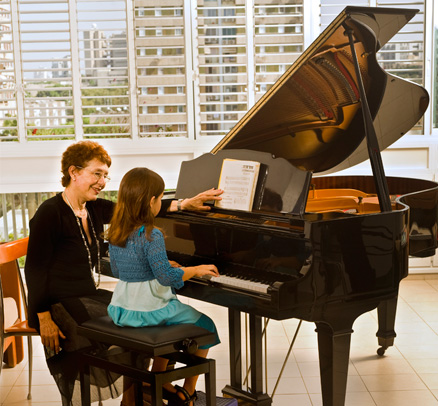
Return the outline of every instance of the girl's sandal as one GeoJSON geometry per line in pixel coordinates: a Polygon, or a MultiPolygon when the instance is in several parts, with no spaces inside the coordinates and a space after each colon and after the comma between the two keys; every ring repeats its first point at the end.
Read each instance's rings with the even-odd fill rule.
{"type": "Polygon", "coordinates": [[[192,395],[189,394],[186,389],[177,385],[175,385],[176,392],[171,392],[163,388],[163,397],[167,399],[168,401],[168,406],[189,406],[192,401],[194,402],[197,398],[197,394],[196,389],[192,395]],[[182,393],[185,399],[182,399],[179,395],[178,397],[178,393],[182,393]]]}

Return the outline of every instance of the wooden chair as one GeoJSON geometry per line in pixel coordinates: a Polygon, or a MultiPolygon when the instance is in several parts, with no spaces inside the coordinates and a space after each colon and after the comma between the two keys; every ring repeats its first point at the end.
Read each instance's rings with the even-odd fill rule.
{"type": "Polygon", "coordinates": [[[2,358],[0,364],[0,375],[3,364],[3,359],[9,367],[13,367],[23,360],[23,342],[22,337],[26,335],[28,342],[29,374],[29,386],[28,399],[31,399],[32,365],[32,336],[37,336],[38,332],[33,328],[29,327],[27,319],[27,297],[20,271],[18,259],[26,255],[28,244],[28,237],[17,240],[0,244],[0,346],[2,358]]]}

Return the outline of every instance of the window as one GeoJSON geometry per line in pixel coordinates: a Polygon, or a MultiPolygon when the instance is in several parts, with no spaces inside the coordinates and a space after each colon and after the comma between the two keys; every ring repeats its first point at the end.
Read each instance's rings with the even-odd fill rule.
{"type": "Polygon", "coordinates": [[[49,4],[42,1],[19,1],[19,11],[22,77],[23,93],[18,96],[23,98],[24,106],[24,130],[27,140],[64,139],[75,139],[72,76],[72,58],[69,13],[68,3],[61,1],[54,1],[49,4]]]}
{"type": "Polygon", "coordinates": [[[102,3],[98,1],[82,0],[77,0],[77,13],[80,69],[81,73],[81,101],[84,138],[109,137],[130,137],[130,103],[128,95],[129,83],[127,59],[126,15],[125,2],[120,0],[106,1],[106,6],[102,10],[102,3]]]}
{"type": "Polygon", "coordinates": [[[200,86],[196,95],[200,102],[200,115],[199,119],[200,135],[225,135],[246,111],[248,107],[245,89],[247,82],[247,54],[248,50],[245,45],[246,31],[245,6],[242,2],[232,1],[225,3],[199,2],[197,7],[198,61],[200,86]],[[234,98],[243,102],[244,109],[233,117],[228,119],[225,118],[226,104],[230,102],[229,93],[234,93],[234,98]],[[215,111],[217,114],[207,114],[207,111],[215,111]]]}
{"type": "Polygon", "coordinates": [[[157,108],[159,115],[142,112],[139,116],[139,137],[159,137],[164,136],[187,137],[187,126],[188,118],[185,109],[178,111],[175,107],[175,103],[180,103],[185,106],[188,102],[185,92],[186,82],[185,36],[183,10],[181,1],[167,1],[165,6],[153,6],[153,2],[149,2],[146,6],[144,1],[136,0],[134,4],[136,9],[144,9],[145,13],[141,17],[137,12],[134,23],[137,28],[144,27],[157,27],[153,29],[146,28],[147,34],[144,38],[136,37],[135,42],[135,47],[145,49],[144,54],[138,55],[137,66],[141,66],[144,70],[137,73],[137,86],[142,88],[147,85],[148,91],[139,93],[137,102],[139,106],[146,105],[157,108]],[[165,106],[173,106],[173,108],[165,108],[165,106]]]}
{"type": "Polygon", "coordinates": [[[274,4],[268,6],[263,0],[255,1],[255,41],[256,45],[255,50],[255,77],[257,93],[256,94],[256,99],[260,98],[275,82],[280,76],[297,58],[304,51],[304,37],[302,33],[297,33],[295,28],[303,26],[303,5],[301,1],[297,1],[294,5],[287,1],[278,1],[274,4]]]}
{"type": "MultiPolygon", "coordinates": [[[[421,0],[407,2],[392,0],[385,0],[383,1],[377,1],[377,6],[384,7],[412,8],[420,10],[415,17],[407,24],[384,46],[380,50],[377,55],[378,60],[383,69],[388,73],[404,78],[424,86],[424,58],[423,45],[425,25],[425,2],[421,0]]],[[[337,3],[333,4],[330,0],[323,0],[321,3],[321,30],[325,28],[342,10],[347,4],[341,5],[337,3]]],[[[421,134],[424,132],[423,127],[423,117],[418,124],[410,131],[410,134],[421,134]]],[[[366,1],[361,1],[354,4],[360,6],[371,6],[370,2],[366,1]]]]}
{"type": "Polygon", "coordinates": [[[11,7],[10,2],[2,2],[0,5],[0,137],[5,140],[14,141],[18,141],[17,120],[17,107],[15,87],[15,76],[13,48],[12,26],[11,15],[11,7]]]}
{"type": "MultiPolygon", "coordinates": [[[[104,9],[100,0],[0,0],[0,141],[77,139],[88,138],[145,138],[160,136],[191,138],[225,135],[234,125],[304,51],[305,36],[309,36],[309,29],[304,30],[305,21],[310,24],[310,16],[305,14],[308,4],[301,0],[253,0],[249,3],[238,0],[198,0],[194,2],[171,0],[162,3],[142,0],[134,0],[132,11],[126,0],[106,0],[104,9]],[[17,5],[20,20],[14,23],[11,18],[11,5],[17,5]],[[252,5],[253,31],[247,32],[248,10],[252,5]],[[156,116],[159,106],[171,106],[156,116]]],[[[435,71],[425,72],[424,59],[425,1],[419,0],[361,0],[354,3],[358,6],[409,7],[420,9],[420,13],[378,53],[379,62],[387,72],[406,78],[424,86],[426,78],[437,74],[437,51],[434,55],[435,71]]],[[[320,0],[320,29],[324,29],[349,2],[345,0],[320,0]]],[[[432,91],[432,122],[436,128],[438,124],[437,80],[432,91]]],[[[422,120],[410,133],[424,134],[422,120]]]]}
{"type": "Polygon", "coordinates": [[[437,81],[438,75],[438,7],[435,7],[434,24],[433,38],[434,44],[433,50],[434,50],[433,58],[434,62],[432,71],[434,80],[433,81],[433,87],[432,91],[433,97],[432,111],[433,121],[433,127],[438,129],[438,79],[437,81]]]}

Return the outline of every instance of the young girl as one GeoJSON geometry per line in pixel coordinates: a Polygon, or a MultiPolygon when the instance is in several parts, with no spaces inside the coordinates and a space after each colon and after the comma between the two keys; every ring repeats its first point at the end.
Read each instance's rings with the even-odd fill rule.
{"type": "MultiPolygon", "coordinates": [[[[212,275],[218,277],[218,271],[215,265],[201,265],[193,267],[181,267],[177,264],[168,262],[163,235],[160,230],[154,227],[154,220],[160,209],[164,188],[164,181],[158,174],[146,168],[134,168],[125,174],[121,182],[116,207],[107,234],[112,272],[120,279],[114,291],[108,312],[116,325],[136,327],[192,323],[217,334],[215,343],[199,348],[195,355],[206,357],[209,348],[219,343],[216,327],[211,319],[188,305],[181,303],[173,292],[173,288],[181,288],[185,281],[194,276],[212,275]]],[[[198,376],[194,376],[186,379],[182,388],[168,383],[164,385],[163,392],[169,400],[169,405],[192,405],[196,397],[195,388],[198,376]]],[[[165,371],[168,359],[156,357],[151,371],[165,371]]]]}

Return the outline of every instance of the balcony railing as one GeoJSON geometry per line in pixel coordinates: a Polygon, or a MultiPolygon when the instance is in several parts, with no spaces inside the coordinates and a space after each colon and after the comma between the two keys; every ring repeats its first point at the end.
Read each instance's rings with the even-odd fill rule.
{"type": "MultiPolygon", "coordinates": [[[[39,193],[22,193],[0,194],[1,203],[0,208],[0,242],[4,242],[14,240],[25,237],[29,235],[29,221],[34,215],[37,209],[43,201],[55,195],[57,192],[43,192],[39,193]]],[[[103,191],[99,197],[115,200],[117,192],[111,191],[103,191]]]]}

